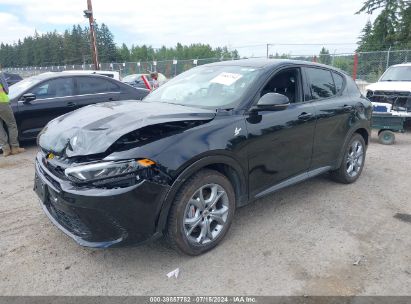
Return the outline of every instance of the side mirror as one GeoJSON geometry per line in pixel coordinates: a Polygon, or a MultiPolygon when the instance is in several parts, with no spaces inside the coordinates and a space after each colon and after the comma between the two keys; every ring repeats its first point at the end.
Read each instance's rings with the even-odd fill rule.
{"type": "Polygon", "coordinates": [[[287,96],[277,93],[267,93],[260,98],[257,104],[254,108],[256,110],[269,111],[273,111],[282,110],[286,108],[287,108],[290,103],[289,99],[287,96]]]}
{"type": "Polygon", "coordinates": [[[25,103],[29,103],[34,100],[36,99],[36,95],[32,93],[27,93],[23,95],[22,98],[23,102],[25,103]]]}

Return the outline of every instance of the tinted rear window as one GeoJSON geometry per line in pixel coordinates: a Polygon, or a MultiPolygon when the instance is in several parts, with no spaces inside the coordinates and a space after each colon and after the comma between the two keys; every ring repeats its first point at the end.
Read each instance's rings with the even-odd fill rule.
{"type": "Polygon", "coordinates": [[[336,90],[332,75],[330,71],[324,69],[314,68],[306,68],[306,72],[308,77],[312,96],[312,99],[319,99],[332,97],[336,94],[336,90]]]}
{"type": "Polygon", "coordinates": [[[100,78],[82,77],[78,77],[77,80],[77,84],[78,90],[80,95],[87,94],[101,93],[108,92],[114,92],[119,91],[119,89],[117,85],[108,80],[100,78]]]}
{"type": "Polygon", "coordinates": [[[344,82],[344,81],[343,77],[339,74],[333,72],[333,77],[336,89],[337,94],[338,93],[342,90],[344,82]]]}

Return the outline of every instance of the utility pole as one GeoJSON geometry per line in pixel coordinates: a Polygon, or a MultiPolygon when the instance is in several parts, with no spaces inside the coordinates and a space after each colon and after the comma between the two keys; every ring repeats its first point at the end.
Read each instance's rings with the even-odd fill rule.
{"type": "Polygon", "coordinates": [[[89,19],[90,30],[90,34],[92,57],[95,69],[95,70],[99,70],[100,69],[98,59],[98,53],[96,40],[95,27],[95,21],[93,15],[92,4],[91,0],[87,0],[87,10],[84,10],[84,17],[89,19]]]}

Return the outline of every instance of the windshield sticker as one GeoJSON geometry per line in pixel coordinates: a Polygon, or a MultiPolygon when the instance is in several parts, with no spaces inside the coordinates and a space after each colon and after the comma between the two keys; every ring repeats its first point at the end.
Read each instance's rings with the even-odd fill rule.
{"type": "Polygon", "coordinates": [[[241,78],[242,78],[243,75],[239,74],[223,72],[214,78],[209,82],[214,83],[216,83],[228,86],[232,85],[234,83],[241,78]]]}

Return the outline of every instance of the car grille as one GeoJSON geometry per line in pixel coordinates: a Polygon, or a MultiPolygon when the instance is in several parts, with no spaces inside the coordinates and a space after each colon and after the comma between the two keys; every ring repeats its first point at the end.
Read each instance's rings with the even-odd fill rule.
{"type": "Polygon", "coordinates": [[[410,96],[411,93],[410,92],[398,91],[376,91],[375,90],[374,95],[380,95],[394,97],[399,97],[410,96]]]}
{"type": "Polygon", "coordinates": [[[51,200],[45,205],[51,215],[57,222],[74,235],[86,241],[108,241],[117,239],[121,237],[127,237],[127,230],[119,224],[114,218],[102,210],[74,207],[66,207],[68,206],[61,207],[60,203],[56,203],[51,200]]]}
{"type": "Polygon", "coordinates": [[[75,235],[80,237],[86,239],[90,238],[92,234],[86,225],[84,225],[79,216],[74,213],[64,211],[60,209],[54,205],[50,204],[47,207],[54,218],[63,226],[68,230],[75,235]]]}
{"type": "Polygon", "coordinates": [[[388,103],[393,105],[393,110],[400,111],[406,111],[411,112],[411,92],[397,91],[377,91],[371,92],[371,91],[367,93],[368,99],[373,102],[384,103],[388,103]]]}

